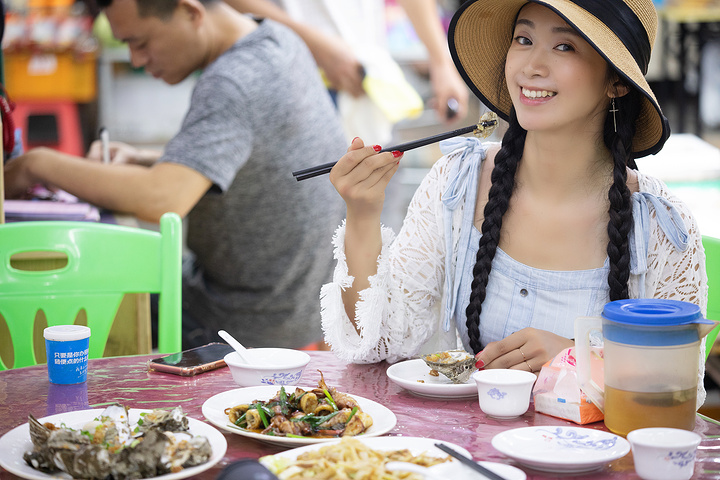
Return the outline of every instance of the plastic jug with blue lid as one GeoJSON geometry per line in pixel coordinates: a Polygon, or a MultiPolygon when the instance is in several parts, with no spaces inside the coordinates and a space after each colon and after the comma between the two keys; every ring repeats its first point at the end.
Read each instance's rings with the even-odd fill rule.
{"type": "Polygon", "coordinates": [[[694,304],[675,300],[657,299],[627,299],[606,303],[601,317],[581,317],[575,320],[575,333],[578,381],[582,390],[604,413],[606,426],[615,433],[625,435],[636,428],[655,427],[670,427],[690,430],[694,429],[701,341],[717,323],[703,318],[700,308],[694,304]]]}

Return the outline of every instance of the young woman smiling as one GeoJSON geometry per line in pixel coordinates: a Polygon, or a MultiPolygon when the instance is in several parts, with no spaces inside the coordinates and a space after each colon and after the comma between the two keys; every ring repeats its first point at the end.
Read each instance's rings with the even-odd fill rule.
{"type": "Polygon", "coordinates": [[[705,313],[707,301],[707,280],[700,232],[690,210],[660,181],[636,171],[635,158],[659,152],[669,135],[668,124],[645,78],[658,18],[651,0],[469,0],[456,12],[449,30],[449,46],[457,67],[474,94],[509,124],[501,145],[484,143],[472,138],[456,138],[440,144],[444,154],[417,189],[398,237],[379,223],[385,187],[397,170],[398,159],[356,139],[330,173],[330,179],[347,204],[347,216],[334,239],[337,264],[333,281],[322,288],[322,323],[327,341],[339,356],[351,362],[395,361],[428,351],[462,347],[476,354],[478,368],[514,368],[538,372],[545,362],[573,343],[574,320],[579,316],[599,315],[607,301],[629,298],[669,298],[697,303],[705,313]]]}

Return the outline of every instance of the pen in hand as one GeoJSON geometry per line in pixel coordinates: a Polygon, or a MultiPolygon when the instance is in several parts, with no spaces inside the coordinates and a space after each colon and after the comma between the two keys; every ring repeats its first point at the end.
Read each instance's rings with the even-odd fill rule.
{"type": "Polygon", "coordinates": [[[110,162],[109,131],[104,127],[100,127],[99,134],[102,146],[102,164],[109,164],[110,162]]]}

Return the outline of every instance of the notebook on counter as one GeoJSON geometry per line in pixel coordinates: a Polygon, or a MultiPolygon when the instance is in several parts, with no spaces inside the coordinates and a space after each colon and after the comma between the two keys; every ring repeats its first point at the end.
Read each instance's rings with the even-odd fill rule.
{"type": "Polygon", "coordinates": [[[20,221],[45,220],[100,221],[100,213],[98,208],[88,203],[80,201],[75,197],[63,191],[53,192],[38,192],[37,198],[18,200],[4,200],[4,207],[6,222],[20,221]]]}

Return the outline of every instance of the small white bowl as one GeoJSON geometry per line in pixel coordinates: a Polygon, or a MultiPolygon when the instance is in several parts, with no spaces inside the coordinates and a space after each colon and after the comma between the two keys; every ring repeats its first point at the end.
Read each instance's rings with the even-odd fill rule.
{"type": "Polygon", "coordinates": [[[527,371],[508,369],[489,369],[476,371],[472,376],[477,385],[479,405],[481,409],[486,415],[502,419],[514,418],[523,414],[528,410],[532,388],[537,378],[535,374],[527,371]]]}
{"type": "Polygon", "coordinates": [[[652,427],[633,430],[626,436],[631,445],[636,473],[644,480],[688,480],[693,476],[696,450],[701,441],[702,436],[690,431],[673,428],[652,427]]]}
{"type": "Polygon", "coordinates": [[[250,363],[244,362],[236,352],[231,352],[223,358],[230,369],[234,382],[243,387],[263,385],[297,385],[307,364],[310,360],[310,356],[303,351],[283,348],[250,348],[245,355],[250,363]]]}

